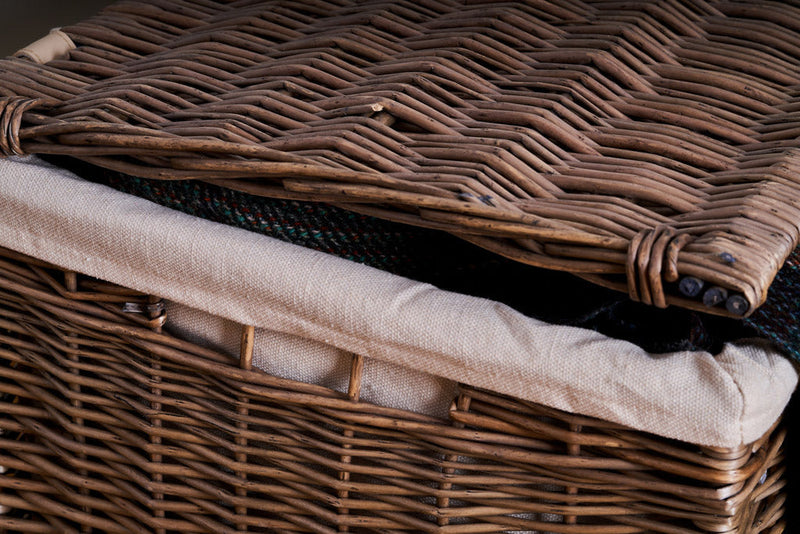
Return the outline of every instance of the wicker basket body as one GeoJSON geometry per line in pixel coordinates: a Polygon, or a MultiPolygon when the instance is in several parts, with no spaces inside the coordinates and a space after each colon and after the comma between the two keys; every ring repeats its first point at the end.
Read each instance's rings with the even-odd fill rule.
{"type": "MultiPolygon", "coordinates": [[[[799,239],[796,91],[800,84],[800,10],[791,6],[741,2],[661,1],[400,2],[151,0],[119,3],[92,19],[63,30],[77,47],[42,66],[29,61],[35,54],[0,62],[0,154],[64,154],[127,173],[164,179],[202,179],[261,195],[333,202],[352,210],[447,231],[522,262],[574,272],[654,305],[677,304],[723,314],[746,315],[764,301],[771,279],[799,239]],[[706,300],[691,285],[701,282],[715,292],[706,300]]],[[[282,378],[252,368],[253,327],[243,326],[239,359],[171,335],[162,301],[3,249],[0,260],[0,532],[230,533],[239,532],[640,533],[783,532],[783,431],[777,426],[753,444],[730,449],[708,448],[665,439],[607,422],[464,386],[445,420],[361,401],[364,359],[354,354],[346,392],[282,378]]]]}
{"type": "Polygon", "coordinates": [[[755,444],[731,449],[704,448],[661,438],[595,419],[565,413],[465,386],[452,404],[449,421],[359,401],[364,360],[353,356],[348,391],[342,392],[271,376],[251,367],[253,329],[243,326],[240,360],[177,338],[164,331],[167,318],[160,300],[51,266],[5,249],[0,255],[0,465],[5,469],[0,479],[0,530],[7,532],[231,533],[236,532],[439,532],[640,533],[783,532],[783,431],[774,428],[755,444]]]}
{"type": "Polygon", "coordinates": [[[205,179],[262,195],[336,202],[352,210],[448,231],[499,253],[535,265],[574,272],[659,307],[673,304],[736,316],[748,314],[764,302],[771,280],[799,239],[796,87],[800,84],[800,9],[779,3],[656,0],[633,2],[560,0],[521,2],[234,1],[119,2],[94,18],[63,30],[78,47],[41,67],[24,58],[0,61],[1,153],[58,153],[137,175],[166,179],[205,179]]]}

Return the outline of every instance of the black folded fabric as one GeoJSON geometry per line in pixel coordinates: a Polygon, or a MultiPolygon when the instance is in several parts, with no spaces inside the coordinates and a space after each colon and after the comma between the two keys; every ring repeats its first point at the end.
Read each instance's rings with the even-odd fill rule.
{"type": "Polygon", "coordinates": [[[797,247],[789,256],[770,287],[768,294],[767,301],[750,316],[744,320],[745,324],[752,328],[760,335],[771,340],[800,363],[800,247],[797,247]]]}
{"type": "Polygon", "coordinates": [[[191,215],[252,231],[358,262],[402,276],[433,284],[443,289],[491,299],[504,303],[527,315],[547,322],[593,329],[611,337],[631,341],[653,354],[681,350],[702,350],[717,353],[725,342],[748,337],[766,337],[788,355],[800,362],[800,328],[798,324],[800,296],[800,247],[794,251],[772,285],[767,302],[746,319],[730,319],[678,308],[661,309],[633,302],[624,294],[597,286],[570,274],[536,268],[505,259],[447,234],[391,222],[349,212],[327,204],[264,198],[197,181],[162,181],[137,178],[98,168],[67,158],[55,158],[54,162],[86,178],[191,215]]]}

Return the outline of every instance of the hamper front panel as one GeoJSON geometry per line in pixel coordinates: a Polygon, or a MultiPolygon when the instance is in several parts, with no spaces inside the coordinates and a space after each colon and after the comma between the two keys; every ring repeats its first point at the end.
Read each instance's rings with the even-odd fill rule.
{"type": "Polygon", "coordinates": [[[780,532],[782,528],[782,432],[775,430],[753,445],[734,449],[708,449],[659,438],[596,419],[571,414],[464,386],[445,420],[358,401],[364,360],[353,355],[349,389],[343,392],[275,377],[249,367],[252,329],[244,327],[240,360],[172,337],[160,300],[56,268],[6,250],[0,261],[0,409],[1,527],[10,532],[544,532],[563,533],[684,532],[780,532]]]}

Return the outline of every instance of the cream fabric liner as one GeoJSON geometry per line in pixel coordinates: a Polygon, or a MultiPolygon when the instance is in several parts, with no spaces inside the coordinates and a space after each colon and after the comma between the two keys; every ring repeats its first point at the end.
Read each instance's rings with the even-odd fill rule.
{"type": "Polygon", "coordinates": [[[191,217],[77,178],[33,158],[0,160],[0,244],[64,267],[164,297],[176,303],[171,310],[188,335],[211,337],[210,342],[228,346],[236,324],[252,324],[259,328],[260,364],[303,378],[319,378],[337,385],[336,360],[344,350],[369,357],[371,369],[381,364],[389,376],[365,394],[365,400],[392,405],[400,399],[425,399],[409,407],[433,412],[452,390],[452,381],[460,381],[568,411],[593,416],[684,441],[713,446],[732,447],[755,440],[773,424],[783,410],[798,380],[790,362],[758,342],[728,345],[720,355],[683,352],[652,356],[631,343],[613,340],[591,331],[550,325],[526,317],[502,304],[452,293],[337,258],[241,230],[191,217]],[[284,346],[289,365],[297,354],[311,355],[305,361],[328,361],[309,373],[275,361],[269,353],[284,346]],[[201,310],[219,318],[203,318],[201,310]]]}

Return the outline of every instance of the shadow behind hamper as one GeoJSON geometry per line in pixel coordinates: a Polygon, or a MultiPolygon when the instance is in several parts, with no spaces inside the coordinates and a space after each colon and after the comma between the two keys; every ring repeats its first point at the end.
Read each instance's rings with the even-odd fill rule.
{"type": "MultiPolygon", "coordinates": [[[[78,216],[43,197],[41,187],[71,203],[89,189],[70,178],[59,181],[12,179],[23,159],[3,165],[3,227],[0,257],[0,390],[2,397],[0,525],[10,532],[781,532],[784,501],[783,432],[776,423],[797,378],[790,364],[755,341],[725,348],[739,359],[701,353],[650,357],[627,345],[620,354],[596,349],[611,391],[639,397],[638,413],[618,413],[584,368],[599,364],[576,354],[608,342],[602,336],[568,329],[547,342],[549,363],[539,361],[541,346],[508,353],[524,374],[498,366],[503,338],[491,329],[467,366],[457,367],[459,325],[447,324],[451,353],[391,330],[369,340],[360,315],[337,300],[313,300],[313,286],[335,285],[329,261],[311,252],[301,257],[319,276],[297,281],[290,267],[273,267],[274,287],[290,279],[309,295],[275,292],[273,306],[227,301],[205,312],[222,319],[217,332],[192,327],[192,309],[219,285],[174,292],[170,283],[225,272],[247,292],[259,285],[251,265],[280,264],[264,240],[226,264],[205,242],[224,242],[233,230],[208,227],[182,260],[169,265],[167,251],[186,246],[175,229],[182,216],[159,211],[165,226],[138,212],[143,202],[101,192],[92,200],[104,209],[78,216]],[[666,396],[662,406],[634,387],[634,354],[648,366],[679,360],[704,380],[709,369],[740,397],[718,419],[696,407],[706,390],[666,396]],[[446,383],[430,378],[436,400],[451,395],[451,408],[400,392],[397,402],[376,401],[389,387],[370,370],[394,364],[420,372],[442,364],[446,383]],[[270,361],[305,351],[307,359],[330,350],[339,354],[319,380],[300,380],[269,368],[270,361]],[[352,320],[347,336],[323,320],[331,309],[352,320]],[[566,393],[547,395],[566,375],[557,365],[576,371],[566,393]],[[153,225],[145,234],[129,231],[122,220],[153,225]],[[263,344],[279,334],[292,336],[291,343],[263,344]],[[294,317],[303,306],[319,313],[294,317]],[[136,260],[137,244],[151,257],[136,260]]],[[[611,56],[582,48],[618,40],[595,36],[626,17],[626,6],[587,2],[539,3],[501,9],[497,20],[531,30],[517,55],[504,46],[488,52],[483,37],[456,36],[475,13],[444,3],[357,6],[309,2],[299,9],[271,3],[284,28],[256,17],[257,3],[177,2],[167,12],[156,4],[123,2],[99,17],[53,38],[74,37],[79,48],[41,66],[20,58],[4,60],[3,152],[66,153],[100,165],[162,178],[204,178],[260,194],[333,201],[355,210],[445,230],[531,264],[570,269],[659,307],[668,303],[706,309],[677,290],[678,271],[728,285],[736,298],[712,312],[745,315],[762,302],[769,281],[797,240],[791,97],[798,69],[786,59],[795,45],[783,27],[758,36],[739,18],[769,13],[746,4],[649,2],[642,25],[680,44],[673,58],[629,26],[642,55],[620,43],[611,56]],[[334,94],[330,88],[368,68],[358,54],[372,54],[391,79],[391,54],[444,49],[455,42],[463,52],[430,60],[435,73],[446,62],[449,77],[475,67],[481,76],[459,78],[444,97],[418,72],[400,92],[367,104],[355,88],[334,94]],[[575,110],[557,98],[556,115],[535,123],[568,147],[537,144],[534,158],[503,140],[514,125],[498,121],[476,147],[464,140],[503,113],[484,100],[484,91],[513,110],[520,88],[566,88],[588,108],[575,110]],[[237,80],[218,76],[234,63],[250,68],[266,58],[280,66],[282,57],[313,66],[257,74],[285,78],[273,104],[291,100],[254,128],[252,102],[234,102],[218,123],[205,124],[222,93],[236,96],[237,80]],[[740,80],[727,71],[743,66],[735,38],[778,48],[771,72],[749,72],[740,80]],[[194,65],[199,91],[168,85],[188,78],[168,52],[196,41],[213,44],[194,65]],[[725,54],[704,52],[702,34],[724,35],[723,15],[737,20],[725,54]],[[553,179],[541,192],[507,182],[523,165],[553,179]],[[710,107],[718,114],[700,113],[710,131],[687,133],[694,123],[681,113],[710,107]],[[644,203],[605,195],[609,181],[622,184],[638,176],[623,189],[644,203]],[[453,162],[471,153],[485,157],[453,179],[453,162]],[[593,96],[543,66],[576,74],[597,93],[593,96]],[[375,29],[391,28],[405,52],[376,31],[363,33],[364,12],[375,29]],[[718,72],[721,88],[692,79],[702,69],[718,72]],[[415,83],[448,102],[448,110],[414,92],[415,83]],[[574,219],[554,197],[574,207],[598,203],[574,219]],[[376,136],[392,149],[368,154],[376,136]],[[315,132],[306,138],[282,113],[315,132]],[[432,45],[416,23],[442,38],[432,45]],[[112,30],[115,43],[104,41],[103,24],[112,30]],[[199,115],[180,106],[201,101],[199,115]],[[676,135],[668,142],[659,137],[658,127],[676,135]],[[655,207],[647,185],[660,189],[655,207]],[[263,36],[238,35],[238,25],[263,36]],[[656,148],[669,151],[673,159],[654,156],[656,148]],[[578,123],[590,130],[570,138],[578,123]],[[621,161],[635,171],[615,173],[621,161]],[[303,28],[318,39],[300,40],[303,28]]],[[[448,298],[426,286],[401,290],[386,314],[422,299],[444,305],[448,298]]],[[[469,302],[501,317],[498,328],[523,320],[499,305],[469,302]]],[[[794,11],[775,7],[790,26],[794,11]]],[[[355,292],[355,301],[368,301],[373,295],[355,292]]]]}

